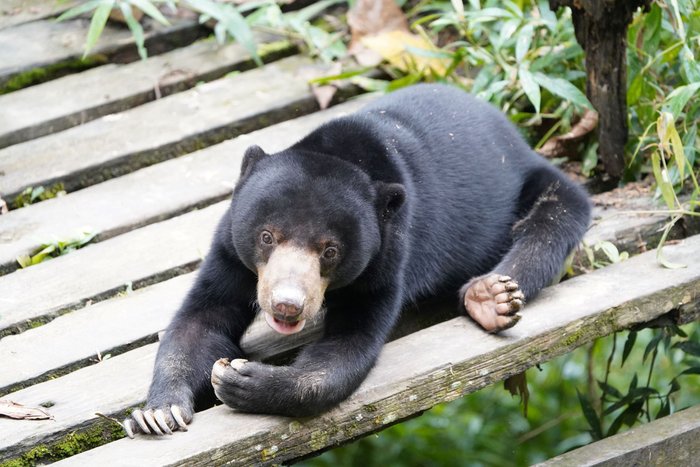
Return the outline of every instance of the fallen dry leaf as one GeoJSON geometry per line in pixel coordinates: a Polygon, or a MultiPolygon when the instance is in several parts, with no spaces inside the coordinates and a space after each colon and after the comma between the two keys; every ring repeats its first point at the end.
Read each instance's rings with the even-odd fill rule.
{"type": "Polygon", "coordinates": [[[28,407],[9,400],[0,400],[0,415],[14,419],[23,420],[41,420],[52,419],[55,418],[43,409],[36,407],[28,407]]]}
{"type": "Polygon", "coordinates": [[[432,43],[420,36],[404,31],[399,30],[382,33],[377,35],[364,37],[361,42],[368,49],[376,53],[393,66],[405,72],[408,72],[413,70],[421,72],[431,69],[436,73],[440,75],[444,75],[448,67],[447,60],[439,58],[416,54],[411,52],[409,48],[419,49],[428,52],[434,52],[435,48],[432,43]]]}
{"type": "Polygon", "coordinates": [[[327,108],[332,100],[333,97],[337,91],[337,87],[332,85],[324,85],[322,86],[312,85],[312,92],[317,101],[321,110],[323,110],[327,108]]]}
{"type": "Polygon", "coordinates": [[[581,140],[585,136],[594,130],[598,123],[598,113],[592,110],[587,109],[582,117],[571,129],[568,133],[550,138],[537,152],[546,157],[551,158],[567,156],[572,160],[580,159],[579,155],[575,153],[573,146],[581,140]]]}
{"type": "Polygon", "coordinates": [[[350,51],[354,53],[354,49],[361,46],[361,40],[365,37],[379,34],[379,33],[391,31],[409,31],[408,22],[405,16],[394,0],[357,0],[354,6],[348,11],[348,24],[352,34],[350,46],[350,51]]]}
{"type": "MultiPolygon", "coordinates": [[[[311,66],[302,68],[299,73],[300,77],[308,81],[327,76],[334,76],[342,73],[342,63],[335,62],[331,65],[311,66]]],[[[311,83],[311,90],[318,103],[321,110],[326,109],[329,105],[339,87],[332,83],[321,85],[315,83],[311,83]]]]}

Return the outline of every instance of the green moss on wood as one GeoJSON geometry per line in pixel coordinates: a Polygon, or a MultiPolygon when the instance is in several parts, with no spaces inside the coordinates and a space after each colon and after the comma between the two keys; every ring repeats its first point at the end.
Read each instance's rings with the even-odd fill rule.
{"type": "Polygon", "coordinates": [[[29,86],[34,85],[51,80],[70,73],[78,72],[103,64],[107,62],[107,56],[97,54],[86,58],[73,59],[45,66],[45,67],[34,68],[17,74],[11,77],[0,86],[0,95],[15,91],[29,86]]]}
{"type": "Polygon", "coordinates": [[[125,433],[119,425],[108,421],[99,421],[89,428],[69,433],[56,442],[37,446],[20,456],[10,460],[0,463],[0,467],[27,467],[60,460],[124,437],[125,433]]]}

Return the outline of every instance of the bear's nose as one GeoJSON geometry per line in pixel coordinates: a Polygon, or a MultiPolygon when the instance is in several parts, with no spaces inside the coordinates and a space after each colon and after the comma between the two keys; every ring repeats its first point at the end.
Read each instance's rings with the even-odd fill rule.
{"type": "Polygon", "coordinates": [[[285,286],[276,288],[273,290],[271,299],[275,317],[280,320],[289,321],[297,321],[297,319],[303,310],[305,298],[302,291],[295,287],[285,286]]]}

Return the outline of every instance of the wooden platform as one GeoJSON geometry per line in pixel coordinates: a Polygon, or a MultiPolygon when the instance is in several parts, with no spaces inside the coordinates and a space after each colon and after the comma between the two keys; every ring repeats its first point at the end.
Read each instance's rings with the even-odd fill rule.
{"type": "MultiPolygon", "coordinates": [[[[498,336],[486,335],[465,318],[455,317],[454,304],[431,305],[429,327],[409,311],[395,340],[387,345],[371,375],[351,398],[323,416],[297,420],[240,414],[221,406],[197,414],[189,432],[162,439],[123,439],[122,429],[94,414],[121,417],[144,401],[157,345],[157,337],[181,302],[208,247],[215,224],[227,206],[245,147],[257,143],[270,152],[287,146],[324,121],[357,110],[374,96],[361,96],[319,112],[305,79],[320,65],[292,53],[290,45],[276,41],[264,67],[252,69],[248,55],[238,45],[219,46],[205,39],[150,58],[144,62],[109,64],[0,96],[0,197],[9,202],[26,187],[62,183],[69,194],[0,215],[0,392],[0,397],[31,406],[45,405],[55,420],[21,421],[0,418],[0,461],[44,462],[66,457],[64,464],[106,465],[118,458],[121,465],[272,464],[298,458],[377,430],[567,352],[591,340],[679,309],[680,319],[695,320],[700,299],[700,263],[700,237],[691,237],[666,249],[667,258],[689,265],[676,271],[659,268],[652,251],[550,288],[531,304],[518,326],[498,336]],[[85,229],[99,233],[92,244],[67,255],[20,270],[15,257],[32,252],[47,239],[65,239],[85,229]]],[[[607,195],[598,198],[594,224],[585,238],[590,245],[607,239],[636,254],[666,221],[663,216],[632,213],[655,206],[649,196],[636,197],[607,195]]],[[[244,347],[252,359],[274,359],[319,335],[318,325],[288,339],[274,334],[259,320],[246,332],[244,347]]],[[[39,9],[16,18],[0,14],[0,45],[12,44],[36,29],[39,43],[55,31],[45,18],[59,11],[39,9]]],[[[3,60],[0,54],[0,79],[73,56],[79,48],[59,54],[3,60]]],[[[104,37],[103,51],[115,50],[128,40],[118,29],[104,37]]],[[[168,31],[153,30],[153,41],[168,42],[168,31]]],[[[345,90],[344,99],[358,91],[345,90]]]]}

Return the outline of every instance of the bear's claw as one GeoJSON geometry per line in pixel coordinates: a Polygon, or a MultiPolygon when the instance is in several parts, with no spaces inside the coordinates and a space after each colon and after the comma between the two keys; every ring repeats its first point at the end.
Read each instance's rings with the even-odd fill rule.
{"type": "Polygon", "coordinates": [[[513,326],[520,320],[521,316],[517,314],[524,307],[525,298],[517,283],[508,276],[493,274],[489,274],[474,279],[463,287],[463,303],[469,316],[482,326],[486,331],[495,333],[513,326]]]}

